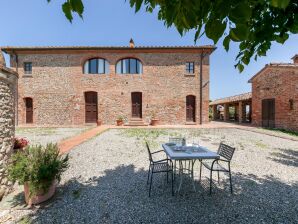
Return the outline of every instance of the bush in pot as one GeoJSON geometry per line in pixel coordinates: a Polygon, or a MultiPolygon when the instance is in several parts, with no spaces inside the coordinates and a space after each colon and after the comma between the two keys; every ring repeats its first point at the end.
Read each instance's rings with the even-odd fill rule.
{"type": "Polygon", "coordinates": [[[60,181],[61,175],[68,167],[68,155],[64,156],[59,154],[59,149],[57,145],[50,143],[45,146],[37,145],[28,147],[24,149],[18,151],[12,155],[11,160],[8,166],[8,174],[9,178],[13,181],[17,181],[19,184],[24,185],[25,197],[26,201],[29,205],[33,204],[37,204],[42,202],[48,199],[54,195],[56,183],[60,181]]]}
{"type": "Polygon", "coordinates": [[[156,114],[157,113],[153,112],[151,114],[151,120],[150,124],[153,126],[157,126],[159,122],[159,120],[156,116],[156,114]]]}
{"type": "Polygon", "coordinates": [[[124,116],[119,115],[116,120],[117,127],[118,126],[122,126],[124,123],[124,118],[125,120],[124,116]]]}

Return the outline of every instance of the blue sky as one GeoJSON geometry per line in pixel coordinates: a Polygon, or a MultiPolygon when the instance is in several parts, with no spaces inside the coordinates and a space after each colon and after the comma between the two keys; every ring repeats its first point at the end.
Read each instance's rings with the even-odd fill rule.
{"type": "MultiPolygon", "coordinates": [[[[156,13],[152,14],[147,13],[142,10],[137,14],[130,8],[129,3],[122,0],[93,0],[85,1],[85,5],[84,20],[75,17],[72,24],[67,21],[61,10],[61,4],[64,0],[54,0],[49,4],[44,0],[27,1],[11,0],[2,0],[0,18],[1,23],[0,40],[0,46],[12,45],[17,46],[42,46],[55,45],[59,46],[68,45],[92,45],[111,46],[128,45],[129,40],[132,36],[136,45],[150,45],[154,46],[165,45],[193,45],[194,32],[190,32],[183,37],[181,37],[174,27],[167,29],[162,22],[157,20],[156,13]]],[[[266,57],[260,58],[257,62],[253,61],[246,68],[244,72],[240,74],[234,67],[236,57],[238,49],[236,44],[231,45],[229,53],[225,52],[220,41],[217,46],[217,50],[211,55],[210,78],[210,97],[213,99],[224,97],[250,91],[251,86],[246,82],[266,64],[272,62],[291,62],[291,57],[298,52],[298,35],[292,37],[283,45],[273,43],[271,48],[266,57]]],[[[204,37],[197,42],[197,45],[213,44],[213,42],[204,37]]]]}

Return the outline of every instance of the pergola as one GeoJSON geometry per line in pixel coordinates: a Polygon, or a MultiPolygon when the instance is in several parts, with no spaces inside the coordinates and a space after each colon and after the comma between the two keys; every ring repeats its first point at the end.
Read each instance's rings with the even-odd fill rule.
{"type": "Polygon", "coordinates": [[[209,106],[212,110],[213,114],[213,120],[234,121],[234,122],[245,123],[250,123],[251,121],[251,108],[252,96],[251,92],[247,93],[224,98],[215,100],[211,102],[210,102],[209,106]]]}

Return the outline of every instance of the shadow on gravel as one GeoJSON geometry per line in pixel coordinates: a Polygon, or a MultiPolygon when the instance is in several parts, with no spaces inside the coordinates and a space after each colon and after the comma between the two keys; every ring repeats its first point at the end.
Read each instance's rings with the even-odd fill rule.
{"type": "Polygon", "coordinates": [[[185,184],[181,195],[171,196],[170,184],[165,183],[165,175],[156,175],[153,184],[152,195],[149,199],[146,182],[147,170],[138,170],[132,165],[128,166],[119,166],[111,170],[106,170],[102,177],[94,177],[85,182],[80,179],[72,179],[61,187],[57,196],[47,208],[37,210],[32,218],[33,223],[131,223],[263,223],[295,223],[298,219],[298,183],[291,185],[286,184],[277,179],[271,177],[259,178],[253,175],[234,174],[234,195],[230,195],[227,180],[223,175],[220,187],[215,189],[212,196],[208,196],[208,180],[204,179],[202,184],[197,183],[197,192],[193,192],[191,184],[185,184]]]}
{"type": "Polygon", "coordinates": [[[270,153],[272,154],[271,155],[270,159],[274,161],[285,165],[290,166],[298,167],[298,151],[296,150],[289,149],[285,149],[279,148],[278,150],[279,152],[270,153]]]}

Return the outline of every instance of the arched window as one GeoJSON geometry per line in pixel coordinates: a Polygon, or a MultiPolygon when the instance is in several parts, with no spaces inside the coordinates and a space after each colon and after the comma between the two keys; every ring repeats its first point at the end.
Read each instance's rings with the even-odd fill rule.
{"type": "Polygon", "coordinates": [[[84,74],[108,74],[109,72],[109,64],[107,60],[99,58],[94,58],[90,59],[85,62],[83,70],[84,74]]]}
{"type": "Polygon", "coordinates": [[[142,64],[140,60],[133,58],[126,58],[118,61],[116,65],[116,73],[119,74],[142,74],[142,64]]]}

